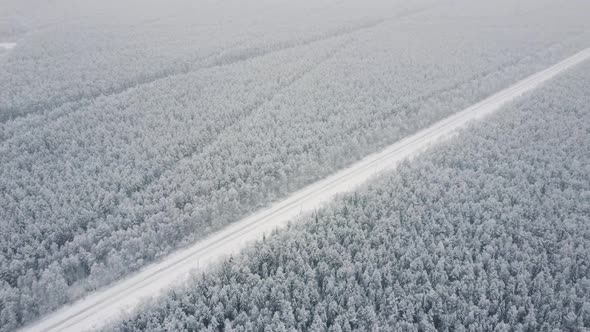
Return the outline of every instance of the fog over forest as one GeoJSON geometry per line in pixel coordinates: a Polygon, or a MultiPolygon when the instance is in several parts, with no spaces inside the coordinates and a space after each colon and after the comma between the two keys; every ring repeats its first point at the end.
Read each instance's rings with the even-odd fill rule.
{"type": "MultiPolygon", "coordinates": [[[[179,250],[202,240],[289,195],[466,108],[590,46],[590,2],[583,0],[394,0],[218,0],[104,0],[2,0],[0,12],[0,332],[11,331],[110,286],[179,250]]],[[[331,330],[578,330],[590,327],[588,171],[588,65],[572,69],[446,144],[372,183],[372,188],[350,195],[298,225],[268,237],[234,260],[207,272],[177,292],[109,328],[117,330],[331,330]]]]}

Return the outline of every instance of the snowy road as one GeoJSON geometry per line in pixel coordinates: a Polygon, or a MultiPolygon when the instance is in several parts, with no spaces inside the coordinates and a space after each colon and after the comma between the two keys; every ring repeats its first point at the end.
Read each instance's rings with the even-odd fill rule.
{"type": "Polygon", "coordinates": [[[527,78],[504,90],[484,100],[388,147],[381,152],[370,155],[349,167],[294,193],[285,199],[240,221],[233,223],[226,228],[187,248],[180,250],[161,261],[145,268],[138,273],[112,285],[54,313],[23,329],[23,331],[81,331],[102,326],[110,320],[133,308],[145,298],[160,294],[170,287],[181,283],[188,277],[191,270],[200,269],[238,251],[253,240],[260,239],[264,233],[268,234],[272,229],[286,225],[288,221],[303,213],[313,211],[333,199],[335,195],[353,190],[378,173],[393,169],[403,160],[413,156],[427,148],[450,137],[469,122],[483,117],[498,110],[502,106],[527,92],[532,90],[558,74],[590,58],[590,48],[582,51],[549,68],[527,78]]]}

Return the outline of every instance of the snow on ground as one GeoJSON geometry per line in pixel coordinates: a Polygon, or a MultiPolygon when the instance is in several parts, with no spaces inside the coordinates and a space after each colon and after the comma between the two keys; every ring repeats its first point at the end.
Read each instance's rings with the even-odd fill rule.
{"type": "Polygon", "coordinates": [[[9,50],[13,49],[16,45],[16,43],[10,42],[0,42],[0,49],[9,50]]]}
{"type": "Polygon", "coordinates": [[[314,211],[332,200],[336,195],[354,190],[381,172],[394,169],[400,162],[417,154],[431,146],[443,141],[474,120],[480,119],[496,111],[509,102],[538,87],[562,72],[590,58],[590,47],[555,65],[529,77],[462,111],[451,116],[388,147],[381,152],[370,155],[353,165],[294,193],[286,199],[258,212],[191,246],[175,253],[158,263],[146,267],[142,271],[107,288],[93,294],[48,316],[36,323],[24,329],[24,331],[79,331],[91,328],[97,328],[131,310],[144,300],[162,293],[174,286],[183,283],[193,271],[201,270],[240,250],[250,243],[269,233],[276,228],[285,226],[291,220],[303,214],[314,211]]]}

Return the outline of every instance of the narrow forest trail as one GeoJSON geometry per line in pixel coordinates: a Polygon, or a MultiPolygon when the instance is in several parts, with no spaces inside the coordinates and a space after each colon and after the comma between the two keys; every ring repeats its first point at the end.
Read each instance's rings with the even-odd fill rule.
{"type": "Polygon", "coordinates": [[[189,276],[191,271],[202,270],[209,265],[237,252],[253,241],[262,238],[263,234],[269,234],[273,229],[286,226],[289,221],[305,213],[312,212],[329,202],[338,194],[350,192],[383,171],[393,170],[399,163],[452,136],[471,122],[482,118],[496,111],[509,102],[535,89],[560,73],[573,67],[590,58],[590,47],[497,93],[472,106],[467,108],[389,146],[380,152],[368,156],[353,165],[296,192],[285,199],[252,215],[230,225],[223,230],[213,234],[191,246],[176,252],[157,263],[148,266],[139,272],[56,312],[23,329],[23,331],[81,331],[102,326],[125,312],[133,309],[145,299],[158,295],[176,285],[183,283],[189,276]]]}

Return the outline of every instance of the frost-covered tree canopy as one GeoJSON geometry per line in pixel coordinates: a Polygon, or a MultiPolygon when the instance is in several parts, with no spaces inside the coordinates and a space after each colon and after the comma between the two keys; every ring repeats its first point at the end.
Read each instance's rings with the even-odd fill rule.
{"type": "Polygon", "coordinates": [[[186,288],[173,291],[166,299],[109,328],[116,331],[375,331],[527,331],[580,330],[590,327],[590,136],[590,63],[522,101],[509,107],[484,124],[472,128],[444,146],[401,166],[396,172],[363,191],[350,195],[299,224],[259,242],[245,254],[226,262],[216,271],[197,278],[186,288]]]}
{"type": "Polygon", "coordinates": [[[588,1],[572,0],[564,4],[549,0],[501,1],[490,3],[456,0],[441,4],[424,1],[311,1],[307,2],[245,1],[103,1],[85,5],[73,0],[46,2],[8,0],[0,18],[0,37],[18,45],[0,56],[0,319],[0,330],[10,330],[137,269],[173,250],[223,227],[252,211],[491,94],[590,45],[590,22],[587,18],[588,1]]]}

